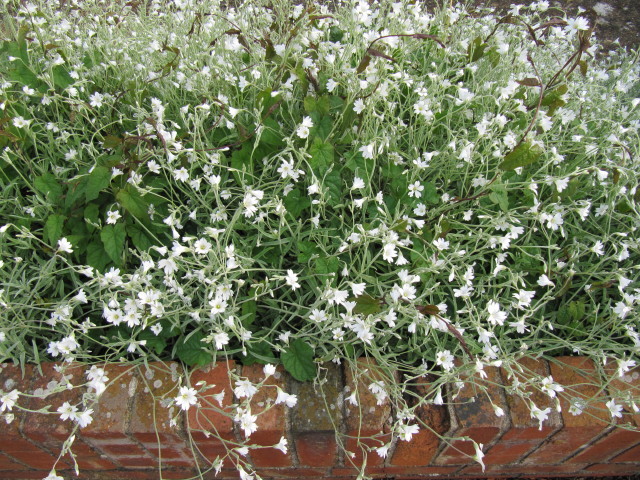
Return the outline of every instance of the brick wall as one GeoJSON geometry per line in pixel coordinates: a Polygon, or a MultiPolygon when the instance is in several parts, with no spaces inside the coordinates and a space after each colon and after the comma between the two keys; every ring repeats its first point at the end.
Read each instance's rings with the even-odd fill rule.
{"type": "MultiPolygon", "coordinates": [[[[354,478],[356,467],[366,461],[368,475],[396,479],[434,476],[473,477],[628,474],[640,472],[640,432],[640,414],[624,411],[621,419],[612,420],[606,404],[596,405],[580,416],[571,415],[567,398],[588,398],[598,394],[602,385],[590,360],[582,357],[563,357],[551,362],[522,359],[523,373],[551,376],[565,389],[558,412],[556,400],[538,392],[530,398],[541,409],[550,408],[549,417],[541,427],[521,398],[507,393],[514,380],[500,368],[485,368],[486,378],[475,378],[474,382],[486,382],[489,395],[478,395],[471,383],[444,393],[455,400],[439,405],[423,401],[415,411],[428,428],[422,428],[410,442],[396,441],[384,459],[365,447],[377,447],[389,442],[394,407],[387,400],[381,403],[367,387],[382,374],[365,358],[358,367],[367,369],[367,376],[333,365],[324,365],[321,393],[313,384],[298,383],[280,372],[268,379],[271,394],[278,387],[299,397],[296,407],[288,408],[281,404],[258,416],[258,430],[250,436],[251,443],[266,447],[250,450],[246,458],[262,478],[354,478]],[[466,455],[475,453],[471,442],[457,441],[447,444],[439,439],[467,436],[484,445],[486,472],[466,455]],[[286,454],[271,447],[284,436],[290,446],[286,454]],[[355,391],[359,392],[357,407],[344,400],[355,391]],[[495,414],[497,406],[506,413],[500,417],[495,414]]],[[[168,401],[177,395],[177,379],[185,373],[178,364],[155,363],[134,368],[117,365],[105,366],[107,376],[114,381],[94,406],[93,422],[76,432],[72,450],[81,472],[78,478],[73,471],[74,461],[68,454],[61,457],[55,470],[66,478],[106,479],[187,478],[208,467],[217,456],[225,454],[227,446],[207,433],[213,431],[233,444],[244,437],[231,417],[225,415],[236,400],[227,373],[228,368],[257,383],[264,377],[261,366],[242,367],[231,361],[188,372],[190,385],[212,385],[201,393],[200,404],[184,413],[168,401]]],[[[73,422],[61,421],[58,414],[32,413],[14,407],[14,421],[0,423],[0,479],[44,478],[48,473],[73,430],[73,422]]],[[[33,412],[48,407],[52,413],[65,402],[79,404],[85,393],[81,388],[55,390],[56,382],[64,381],[55,364],[26,367],[24,373],[15,365],[1,365],[0,390],[5,394],[14,388],[27,394],[53,390],[45,399],[21,395],[17,404],[33,412]]],[[[605,386],[609,395],[621,400],[625,395],[640,396],[640,367],[605,386]]],[[[266,388],[251,399],[251,410],[255,415],[270,404],[266,388]]],[[[85,367],[75,364],[64,371],[71,383],[84,384],[85,367]]],[[[429,390],[428,377],[411,385],[417,399],[429,390]]],[[[239,478],[229,461],[216,478],[239,478]]]]}

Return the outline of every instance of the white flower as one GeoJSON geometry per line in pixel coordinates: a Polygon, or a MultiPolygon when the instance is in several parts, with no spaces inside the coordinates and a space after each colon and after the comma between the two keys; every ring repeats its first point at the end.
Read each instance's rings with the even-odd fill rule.
{"type": "Polygon", "coordinates": [[[275,445],[272,447],[279,450],[283,452],[281,453],[287,454],[288,450],[288,443],[286,438],[285,437],[281,437],[280,441],[275,445]]]}
{"type": "Polygon", "coordinates": [[[554,282],[551,281],[547,276],[548,275],[542,274],[537,281],[537,284],[541,287],[546,287],[550,286],[550,287],[554,286],[554,282]]]}
{"type": "Polygon", "coordinates": [[[361,99],[357,99],[354,103],[353,109],[356,114],[360,114],[365,108],[365,105],[363,100],[361,99]]]}
{"type": "Polygon", "coordinates": [[[248,437],[258,429],[257,422],[257,415],[252,415],[250,410],[242,411],[244,410],[239,409],[239,413],[236,415],[235,420],[240,423],[240,428],[244,431],[245,437],[248,437]]]}
{"type": "Polygon", "coordinates": [[[552,376],[549,376],[542,379],[540,389],[542,392],[547,394],[551,398],[555,398],[557,393],[564,391],[564,388],[560,385],[554,382],[552,376]]]}
{"type": "Polygon", "coordinates": [[[181,409],[185,411],[189,409],[193,405],[197,404],[197,391],[193,388],[185,386],[181,387],[178,395],[174,399],[177,405],[181,407],[181,409]]]}
{"type": "Polygon", "coordinates": [[[287,285],[291,286],[292,290],[295,290],[301,286],[298,282],[298,275],[291,270],[289,270],[291,269],[287,270],[287,275],[285,279],[287,285]]]}
{"type": "Polygon", "coordinates": [[[402,440],[407,442],[411,441],[413,435],[418,433],[420,429],[418,425],[409,425],[401,424],[398,428],[398,437],[402,440]]]}
{"type": "Polygon", "coordinates": [[[351,189],[352,190],[360,189],[365,188],[365,184],[362,178],[358,177],[355,177],[351,189]]]}
{"type": "Polygon", "coordinates": [[[174,169],[173,172],[174,178],[178,181],[184,182],[188,180],[189,178],[189,174],[185,167],[181,167],[180,169],[174,169]]]}
{"type": "Polygon", "coordinates": [[[72,405],[68,402],[64,402],[63,405],[58,408],[57,411],[60,415],[61,420],[74,420],[77,418],[77,414],[78,408],[72,405]]]}
{"type": "Polygon", "coordinates": [[[408,194],[410,197],[414,197],[418,198],[422,196],[422,191],[424,190],[424,186],[418,181],[417,181],[407,187],[409,191],[408,194]]]}
{"type": "Polygon", "coordinates": [[[436,364],[443,367],[447,371],[451,370],[454,366],[453,362],[454,358],[452,354],[451,354],[449,350],[444,350],[436,354],[436,364]]]}
{"type": "Polygon", "coordinates": [[[489,314],[488,321],[493,325],[498,325],[502,326],[507,317],[507,313],[502,311],[499,304],[493,300],[489,300],[487,304],[487,310],[489,314]]]}
{"type": "Polygon", "coordinates": [[[604,254],[604,246],[602,242],[598,240],[591,249],[596,255],[601,256],[604,254]]]}
{"type": "Polygon", "coordinates": [[[277,388],[277,397],[275,401],[275,404],[285,403],[290,409],[297,404],[297,396],[288,394],[278,387],[277,388]]]}
{"type": "Polygon", "coordinates": [[[349,282],[349,284],[352,290],[354,296],[360,296],[364,294],[366,286],[366,283],[355,283],[349,282]]]}
{"type": "Polygon", "coordinates": [[[78,424],[80,428],[84,428],[92,422],[93,418],[92,419],[93,409],[88,408],[90,409],[88,409],[77,414],[75,419],[74,419],[78,424]]]}
{"type": "Polygon", "coordinates": [[[257,388],[248,380],[238,380],[234,389],[235,395],[239,398],[247,397],[248,398],[252,398],[255,393],[257,392],[257,388]]]}
{"type": "Polygon", "coordinates": [[[106,223],[109,224],[116,224],[118,219],[122,217],[120,213],[116,210],[115,212],[111,210],[107,212],[107,218],[106,223]]]}
{"type": "Polygon", "coordinates": [[[437,239],[433,241],[433,245],[440,251],[442,251],[448,249],[450,245],[449,241],[448,241],[443,238],[437,238],[437,239]]]}
{"type": "Polygon", "coordinates": [[[15,404],[19,396],[19,391],[15,389],[10,392],[0,397],[0,401],[1,403],[0,408],[0,412],[11,411],[15,404]]]}
{"type": "Polygon", "coordinates": [[[18,117],[14,117],[12,122],[15,127],[17,128],[21,128],[28,127],[32,120],[26,120],[21,116],[16,116],[18,117]]]}
{"type": "Polygon", "coordinates": [[[551,412],[551,408],[547,408],[543,410],[539,409],[537,406],[532,404],[530,414],[532,418],[536,418],[539,422],[539,430],[542,430],[542,422],[548,418],[548,414],[551,412]]]}
{"type": "Polygon", "coordinates": [[[58,252],[67,253],[72,253],[73,251],[72,244],[68,241],[66,237],[64,237],[58,240],[58,252]]]}
{"type": "Polygon", "coordinates": [[[229,343],[229,337],[227,333],[223,332],[218,332],[213,335],[213,339],[216,345],[216,349],[219,350],[223,349],[223,347],[229,343]]]}
{"type": "Polygon", "coordinates": [[[267,364],[263,366],[263,371],[265,375],[265,378],[275,375],[276,371],[276,366],[271,364],[267,364]]]}
{"type": "Polygon", "coordinates": [[[623,407],[622,406],[615,403],[615,400],[612,399],[605,403],[610,412],[612,417],[615,417],[622,418],[622,411],[623,407]]]}
{"type": "Polygon", "coordinates": [[[371,144],[360,147],[359,150],[361,152],[364,159],[373,159],[374,153],[375,144],[371,143],[371,144]]]}
{"type": "Polygon", "coordinates": [[[533,298],[535,294],[535,291],[518,290],[520,292],[512,294],[517,302],[517,308],[522,309],[530,305],[533,298]]]}
{"type": "Polygon", "coordinates": [[[55,470],[56,469],[52,470],[48,476],[43,479],[44,480],[63,480],[65,479],[61,476],[57,475],[55,470]]]}
{"type": "Polygon", "coordinates": [[[485,470],[485,466],[483,460],[484,454],[482,451],[482,449],[484,445],[482,443],[478,444],[474,442],[475,454],[472,458],[481,465],[483,473],[485,470]]]}

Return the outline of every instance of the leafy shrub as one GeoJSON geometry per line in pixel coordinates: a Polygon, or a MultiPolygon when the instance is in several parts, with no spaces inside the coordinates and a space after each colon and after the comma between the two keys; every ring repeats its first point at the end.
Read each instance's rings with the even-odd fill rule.
{"type": "MultiPolygon", "coordinates": [[[[372,357],[387,370],[400,369],[408,378],[437,373],[434,392],[466,371],[499,364],[510,370],[521,355],[585,354],[601,362],[618,361],[622,372],[634,366],[638,351],[638,166],[639,91],[637,53],[620,50],[598,60],[590,19],[548,15],[547,1],[514,8],[507,16],[474,18],[461,6],[429,12],[418,3],[348,4],[335,10],[264,1],[247,2],[236,8],[184,0],[104,6],[102,2],[75,2],[55,10],[45,2],[21,6],[7,1],[7,39],[1,47],[0,130],[2,304],[0,358],[23,362],[57,359],[97,362],[151,358],[178,359],[191,366],[206,364],[222,356],[234,356],[245,364],[282,364],[298,380],[314,380],[318,361],[354,362],[360,356],[372,357]]],[[[395,427],[399,433],[411,415],[399,385],[386,385],[387,393],[404,407],[395,427]]]]}

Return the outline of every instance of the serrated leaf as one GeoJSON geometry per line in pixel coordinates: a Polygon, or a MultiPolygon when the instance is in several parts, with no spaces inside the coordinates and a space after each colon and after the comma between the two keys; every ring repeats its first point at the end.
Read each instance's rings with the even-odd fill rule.
{"type": "Polygon", "coordinates": [[[126,237],[125,228],[123,224],[120,223],[115,225],[105,225],[100,233],[100,237],[103,244],[104,249],[107,253],[112,261],[118,266],[122,264],[122,255],[124,251],[124,245],[126,237]]]}
{"type": "Polygon", "coordinates": [[[321,274],[328,274],[337,272],[340,264],[338,258],[334,257],[328,257],[322,256],[315,259],[315,269],[316,273],[321,274]]]}
{"type": "Polygon", "coordinates": [[[370,63],[371,59],[371,56],[367,55],[365,55],[362,59],[357,68],[356,71],[357,74],[362,73],[367,67],[370,63]]]}
{"type": "Polygon", "coordinates": [[[314,350],[304,340],[296,339],[290,343],[288,348],[281,354],[281,360],[285,368],[295,379],[303,382],[313,380],[316,376],[316,366],[314,362],[314,350]]]}
{"type": "Polygon", "coordinates": [[[538,146],[534,146],[528,142],[523,142],[508,154],[505,157],[504,161],[499,166],[500,169],[505,170],[513,170],[517,168],[526,166],[536,162],[543,152],[538,146]]]}
{"type": "Polygon", "coordinates": [[[286,195],[283,201],[285,207],[290,214],[294,217],[299,217],[302,211],[310,206],[310,201],[308,197],[303,195],[299,189],[294,189],[286,195]]]}
{"type": "Polygon", "coordinates": [[[339,204],[342,200],[342,179],[340,173],[336,168],[326,174],[323,180],[323,189],[325,193],[328,205],[333,206],[339,204]]]}
{"type": "Polygon", "coordinates": [[[121,145],[123,141],[120,137],[112,135],[108,135],[104,138],[103,143],[103,147],[106,149],[112,149],[116,148],[121,145]]]}
{"type": "Polygon", "coordinates": [[[422,184],[424,188],[422,195],[423,199],[430,204],[438,204],[440,201],[440,196],[437,191],[437,188],[435,184],[431,182],[423,182],[422,184]]]}
{"type": "Polygon", "coordinates": [[[61,65],[56,65],[52,70],[53,82],[56,87],[63,90],[72,85],[75,81],[70,75],[65,67],[61,65]]]}
{"type": "Polygon", "coordinates": [[[99,206],[94,203],[90,203],[85,207],[84,212],[84,217],[90,225],[93,224],[99,224],[99,206]]]}
{"type": "Polygon", "coordinates": [[[311,156],[309,162],[311,167],[317,175],[321,175],[325,173],[334,160],[334,149],[332,144],[316,139],[308,152],[311,156]]]}
{"type": "Polygon", "coordinates": [[[118,191],[116,198],[121,206],[129,213],[143,222],[148,220],[148,210],[149,206],[148,204],[135,188],[127,187],[118,191]]]}
{"type": "Polygon", "coordinates": [[[357,304],[354,309],[354,313],[359,314],[366,315],[374,315],[380,312],[381,308],[381,303],[379,299],[374,298],[369,295],[365,294],[357,297],[353,297],[348,300],[353,301],[357,304]]]}
{"type": "Polygon", "coordinates": [[[493,203],[498,205],[504,212],[507,212],[509,208],[509,204],[507,191],[504,186],[500,185],[491,187],[492,192],[489,196],[489,198],[493,203]]]}
{"type": "Polygon", "coordinates": [[[536,78],[532,78],[528,77],[530,78],[525,78],[521,80],[517,80],[516,82],[521,85],[526,86],[537,87],[541,86],[540,80],[536,78]]]}
{"type": "Polygon", "coordinates": [[[307,264],[311,258],[315,254],[319,254],[320,251],[314,242],[306,241],[298,242],[298,248],[300,253],[298,253],[297,258],[298,262],[307,264]]]}
{"type": "Polygon", "coordinates": [[[53,214],[48,217],[44,227],[45,240],[49,240],[48,241],[50,245],[55,245],[62,236],[64,222],[66,218],[64,215],[57,214],[53,214]]]}
{"type": "Polygon", "coordinates": [[[87,202],[89,202],[99,197],[100,192],[109,186],[111,180],[112,174],[111,170],[109,168],[101,166],[97,166],[92,171],[88,176],[88,177],[85,189],[85,198],[87,202]]]}
{"type": "Polygon", "coordinates": [[[180,360],[189,366],[205,366],[209,364],[213,361],[213,356],[205,349],[205,345],[202,341],[204,335],[200,332],[195,332],[187,337],[183,337],[176,345],[176,355],[180,360]]]}
{"type": "Polygon", "coordinates": [[[143,340],[146,342],[145,347],[150,350],[152,350],[157,354],[155,355],[160,355],[165,349],[167,345],[166,339],[159,335],[155,335],[152,331],[148,330],[143,330],[138,334],[137,338],[138,342],[143,340]]]}
{"type": "Polygon", "coordinates": [[[143,229],[136,225],[127,225],[126,232],[132,243],[139,251],[143,252],[148,250],[154,244],[151,239],[143,229]]]}
{"type": "Polygon", "coordinates": [[[325,96],[315,97],[311,96],[307,96],[304,100],[304,107],[306,112],[310,114],[315,113],[319,114],[320,116],[327,115],[330,109],[330,102],[329,97],[325,96]]]}
{"type": "Polygon", "coordinates": [[[61,198],[62,194],[62,186],[58,182],[56,178],[53,174],[47,172],[42,175],[35,178],[34,183],[35,188],[42,193],[51,201],[55,203],[61,198]]]}
{"type": "Polygon", "coordinates": [[[240,358],[243,365],[247,365],[260,364],[264,365],[269,364],[275,364],[279,363],[278,359],[274,356],[270,346],[266,341],[258,341],[250,344],[247,348],[247,355],[240,358]]]}
{"type": "Polygon", "coordinates": [[[326,140],[329,136],[332,130],[333,126],[333,121],[329,115],[323,115],[318,121],[314,120],[315,123],[313,128],[311,130],[311,134],[322,140],[326,140]]]}
{"type": "Polygon", "coordinates": [[[86,258],[87,264],[91,266],[100,272],[104,272],[106,267],[111,261],[109,256],[105,250],[101,242],[97,241],[94,241],[87,246],[87,251],[86,258]]]}

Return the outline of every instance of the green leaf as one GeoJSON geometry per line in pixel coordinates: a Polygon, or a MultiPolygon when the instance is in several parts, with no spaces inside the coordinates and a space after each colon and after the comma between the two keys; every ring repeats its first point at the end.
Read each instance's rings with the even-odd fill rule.
{"type": "Polygon", "coordinates": [[[58,182],[56,178],[53,174],[47,172],[42,175],[35,178],[34,183],[35,188],[46,196],[51,202],[57,203],[60,199],[62,195],[62,186],[58,182]]]}
{"type": "Polygon", "coordinates": [[[311,167],[318,176],[324,174],[334,161],[334,148],[332,144],[324,142],[318,138],[316,138],[309,151],[311,157],[309,161],[311,167]]]}
{"type": "Polygon", "coordinates": [[[300,190],[296,188],[291,191],[287,195],[284,199],[283,202],[288,212],[294,217],[299,217],[302,211],[310,206],[310,201],[307,196],[303,196],[300,190]]]}
{"type": "Polygon", "coordinates": [[[157,354],[155,355],[160,355],[165,349],[167,345],[166,339],[159,335],[155,335],[152,331],[148,330],[143,330],[138,334],[137,339],[139,341],[146,341],[145,347],[150,350],[152,350],[157,354]]]}
{"type": "Polygon", "coordinates": [[[105,250],[113,262],[118,266],[122,264],[122,256],[124,249],[124,245],[126,237],[125,228],[121,222],[115,225],[108,225],[104,226],[100,234],[101,239],[105,250]]]}
{"type": "Polygon", "coordinates": [[[315,259],[315,269],[316,273],[321,274],[326,274],[335,273],[338,271],[340,263],[338,257],[330,257],[322,256],[315,259]]]}
{"type": "Polygon", "coordinates": [[[333,127],[333,123],[331,117],[327,115],[324,115],[316,121],[314,118],[314,127],[311,129],[310,134],[315,136],[320,139],[325,140],[329,137],[333,127]]]}
{"type": "Polygon", "coordinates": [[[328,115],[330,108],[330,101],[328,96],[323,96],[317,97],[307,96],[304,100],[304,107],[306,112],[310,114],[312,113],[316,113],[320,115],[328,115]]]}
{"type": "Polygon", "coordinates": [[[127,235],[131,240],[133,245],[141,252],[147,251],[154,243],[151,239],[142,228],[136,225],[131,224],[127,226],[126,231],[127,235]]]}
{"type": "Polygon", "coordinates": [[[52,72],[54,85],[58,88],[62,90],[66,89],[68,86],[72,85],[75,81],[70,75],[65,67],[61,65],[56,65],[58,66],[53,67],[52,72]]]}
{"type": "Polygon", "coordinates": [[[478,60],[484,56],[487,44],[483,42],[481,37],[476,37],[473,42],[469,45],[468,50],[468,54],[469,62],[474,62],[478,60]]]}
{"type": "Polygon", "coordinates": [[[244,301],[241,306],[241,321],[244,327],[247,328],[252,325],[255,320],[257,311],[257,305],[256,300],[250,299],[244,301]]]}
{"type": "Polygon", "coordinates": [[[97,241],[94,241],[87,246],[87,251],[86,262],[91,266],[100,272],[104,272],[107,265],[111,262],[110,257],[105,250],[101,242],[97,241]]]}
{"type": "Polygon", "coordinates": [[[508,196],[506,188],[502,185],[496,185],[491,187],[492,193],[489,195],[489,199],[495,204],[499,205],[501,209],[506,213],[509,209],[509,205],[508,196]]]}
{"type": "Polygon", "coordinates": [[[423,182],[424,189],[422,193],[422,198],[430,204],[438,204],[440,201],[440,197],[438,193],[435,185],[431,182],[423,182]]]}
{"type": "Polygon", "coordinates": [[[128,186],[118,191],[116,198],[121,206],[129,213],[138,219],[144,222],[149,220],[148,211],[149,206],[148,204],[135,188],[128,186]]]}
{"type": "Polygon", "coordinates": [[[354,309],[354,313],[359,314],[366,315],[374,315],[380,312],[381,308],[380,300],[365,294],[348,300],[352,301],[356,301],[356,305],[354,309]]]}
{"type": "Polygon", "coordinates": [[[300,339],[296,339],[290,343],[289,347],[281,354],[281,360],[286,370],[296,379],[300,381],[312,381],[316,376],[316,366],[314,362],[314,351],[306,342],[300,339]]]}
{"type": "Polygon", "coordinates": [[[82,175],[81,177],[73,179],[69,182],[66,194],[65,200],[65,204],[66,208],[70,208],[79,200],[85,196],[85,191],[88,180],[88,175],[82,175]]]}
{"type": "Polygon", "coordinates": [[[189,366],[205,366],[209,364],[213,361],[213,357],[209,352],[205,350],[205,346],[202,340],[205,336],[199,331],[192,334],[187,337],[183,337],[176,345],[176,355],[180,360],[189,366]]]}
{"type": "Polygon", "coordinates": [[[274,356],[270,346],[266,341],[259,341],[250,344],[247,349],[247,355],[240,358],[243,365],[252,365],[257,363],[262,365],[279,363],[278,359],[274,356]]]}
{"type": "Polygon", "coordinates": [[[506,155],[504,161],[499,166],[500,169],[505,170],[513,170],[517,168],[526,166],[536,162],[542,153],[541,147],[535,146],[528,142],[523,142],[516,147],[513,151],[506,155]]]}
{"type": "Polygon", "coordinates": [[[92,232],[94,227],[90,224],[99,224],[99,206],[94,203],[90,203],[85,207],[84,212],[84,217],[87,222],[90,226],[92,232]]]}
{"type": "Polygon", "coordinates": [[[51,214],[48,218],[45,224],[44,228],[44,232],[45,242],[47,239],[50,245],[55,245],[62,236],[63,226],[66,219],[65,215],[55,214],[51,214]]]}
{"type": "Polygon", "coordinates": [[[110,183],[112,175],[111,169],[101,166],[96,166],[89,175],[85,189],[85,198],[87,202],[89,202],[97,198],[102,190],[108,187],[110,183]]]}
{"type": "Polygon", "coordinates": [[[298,262],[303,263],[308,263],[313,255],[322,252],[318,248],[314,242],[308,241],[302,241],[298,242],[298,246],[299,252],[297,258],[298,262]]]}
{"type": "Polygon", "coordinates": [[[340,172],[336,169],[333,169],[326,174],[323,180],[323,189],[325,193],[328,205],[333,206],[337,205],[343,200],[342,195],[342,181],[340,172]]]}

